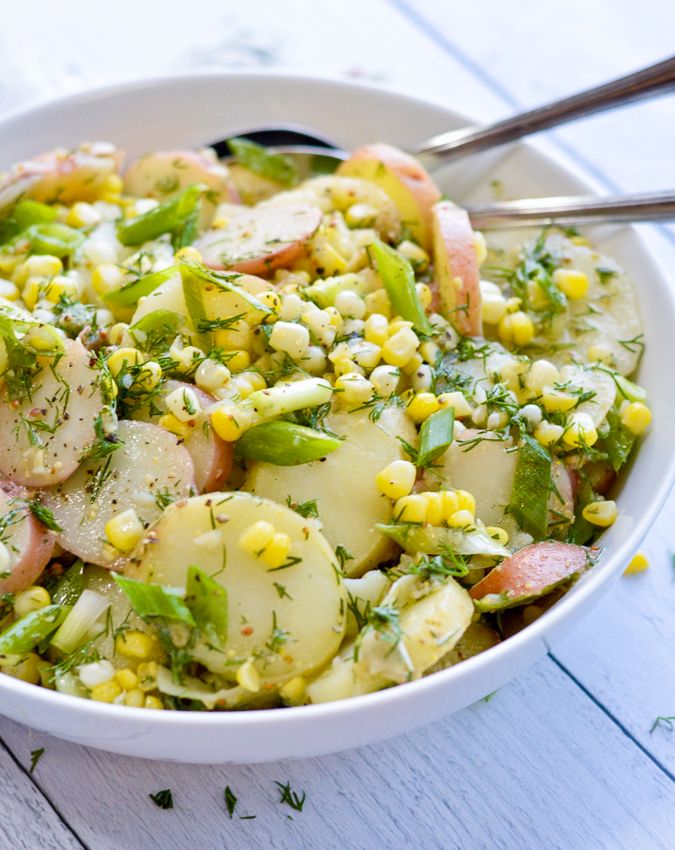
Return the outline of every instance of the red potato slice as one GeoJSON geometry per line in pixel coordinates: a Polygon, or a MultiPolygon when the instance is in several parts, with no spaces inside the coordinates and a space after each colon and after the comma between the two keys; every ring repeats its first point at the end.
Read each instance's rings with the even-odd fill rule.
{"type": "Polygon", "coordinates": [[[349,159],[339,166],[336,173],[339,175],[364,179],[376,184],[385,191],[398,207],[403,225],[409,228],[415,241],[427,249],[431,246],[431,210],[434,204],[440,200],[441,193],[425,169],[410,155],[388,144],[376,143],[363,146],[355,150],[349,159]]]}
{"type": "Polygon", "coordinates": [[[228,168],[204,152],[183,150],[172,150],[149,153],[141,157],[129,166],[124,176],[125,191],[132,196],[165,199],[191,184],[200,183],[205,184],[211,192],[224,197],[229,196],[230,183],[228,168]]]}
{"type": "Polygon", "coordinates": [[[45,203],[59,202],[68,204],[78,201],[94,201],[102,195],[108,177],[119,172],[123,154],[108,143],[85,143],[73,151],[59,149],[42,154],[32,159],[15,164],[0,180],[0,210],[24,196],[45,203]]]}
{"type": "MultiPolygon", "coordinates": [[[[210,428],[204,429],[205,416],[203,414],[196,422],[190,435],[183,442],[194,464],[194,477],[197,490],[202,494],[220,489],[228,479],[232,467],[233,453],[233,444],[224,441],[210,428]]],[[[153,405],[161,411],[165,411],[164,395],[181,388],[192,390],[198,398],[202,411],[206,411],[217,402],[216,398],[192,384],[171,379],[163,386],[163,394],[153,398],[153,405]]],[[[153,422],[159,418],[159,414],[151,416],[147,408],[143,408],[134,414],[135,419],[153,422]]]]}
{"type": "Polygon", "coordinates": [[[49,531],[34,517],[25,501],[10,490],[2,489],[0,493],[0,540],[6,548],[10,558],[9,563],[0,576],[0,593],[17,593],[33,584],[49,561],[52,555],[55,539],[54,534],[49,531]]]}
{"type": "Polygon", "coordinates": [[[432,212],[433,260],[442,306],[455,328],[464,336],[480,336],[482,332],[482,323],[479,269],[474,240],[474,234],[467,212],[444,200],[434,205],[432,212]]]}
{"type": "Polygon", "coordinates": [[[226,227],[210,231],[195,242],[195,246],[201,253],[205,264],[211,268],[220,270],[230,269],[243,273],[264,276],[277,268],[287,266],[303,255],[305,251],[305,245],[318,228],[322,219],[322,212],[316,207],[304,205],[290,205],[277,207],[240,208],[233,212],[226,227]]]}
{"type": "Polygon", "coordinates": [[[143,422],[121,421],[117,433],[122,445],[106,459],[84,462],[73,476],[58,486],[42,493],[41,502],[49,509],[62,529],[56,540],[66,550],[88,562],[107,567],[113,566],[120,556],[105,541],[105,524],[115,515],[132,507],[146,528],[160,517],[167,504],[191,496],[194,491],[194,467],[189,454],[174,435],[159,426],[143,422]]]}
{"type": "Polygon", "coordinates": [[[547,541],[531,544],[519,550],[495,567],[479,582],[471,588],[469,592],[480,611],[495,611],[524,604],[549,592],[562,582],[581,573],[587,568],[589,561],[587,550],[578,545],[555,541],[547,541]]]}
{"type": "Polygon", "coordinates": [[[0,390],[0,475],[26,487],[43,487],[64,481],[77,469],[80,460],[96,441],[95,421],[104,406],[101,388],[101,372],[92,365],[95,360],[79,341],[65,340],[65,353],[51,370],[52,360],[47,361],[34,380],[31,398],[21,402],[8,401],[6,386],[0,390]]]}

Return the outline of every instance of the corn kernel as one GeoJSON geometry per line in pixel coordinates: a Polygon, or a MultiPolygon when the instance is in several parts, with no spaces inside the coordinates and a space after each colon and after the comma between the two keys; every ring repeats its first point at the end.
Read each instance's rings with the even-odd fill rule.
{"type": "Polygon", "coordinates": [[[352,359],[360,366],[369,371],[375,368],[381,360],[381,347],[373,343],[364,340],[352,345],[350,350],[352,359]]]}
{"type": "Polygon", "coordinates": [[[113,516],[105,525],[105,534],[108,541],[118,552],[129,553],[140,541],[144,532],[144,527],[134,509],[130,508],[113,516]]]}
{"type": "Polygon", "coordinates": [[[117,174],[111,174],[106,177],[101,186],[102,196],[105,199],[114,202],[121,193],[123,188],[123,179],[117,174]]]}
{"type": "Polygon", "coordinates": [[[382,398],[386,398],[396,392],[399,381],[399,371],[394,367],[383,365],[376,367],[371,373],[369,378],[377,394],[382,398]]]}
{"type": "Polygon", "coordinates": [[[583,508],[582,513],[583,518],[588,522],[596,526],[605,528],[611,526],[615,521],[618,515],[618,511],[616,502],[609,500],[602,500],[589,503],[583,508]]]}
{"type": "Polygon", "coordinates": [[[506,309],[508,313],[513,313],[517,312],[520,308],[522,302],[521,298],[514,296],[511,297],[506,300],[506,309]]]}
{"type": "Polygon", "coordinates": [[[82,293],[82,287],[79,279],[72,276],[60,275],[55,275],[44,288],[44,299],[53,304],[57,304],[62,297],[76,300],[82,293]]]}
{"type": "Polygon", "coordinates": [[[144,692],[138,688],[134,688],[126,693],[124,699],[124,703],[126,706],[139,708],[143,707],[145,696],[144,692]]]}
{"type": "Polygon", "coordinates": [[[402,374],[408,376],[412,376],[424,363],[422,356],[417,351],[401,369],[402,374]]]}
{"type": "Polygon", "coordinates": [[[429,264],[429,256],[425,250],[415,243],[409,240],[403,240],[396,248],[397,252],[408,260],[416,272],[421,272],[425,271],[429,264]]]}
{"type": "Polygon", "coordinates": [[[163,377],[163,372],[159,363],[155,361],[147,361],[143,364],[141,372],[136,376],[135,383],[143,389],[149,392],[159,386],[163,377]]]}
{"type": "Polygon", "coordinates": [[[248,351],[242,349],[228,352],[227,361],[227,365],[231,372],[242,371],[249,368],[251,364],[251,357],[248,351]]]}
{"type": "Polygon", "coordinates": [[[441,490],[443,519],[447,522],[451,516],[459,510],[459,499],[455,490],[441,490]]]}
{"type": "Polygon", "coordinates": [[[554,284],[568,297],[573,300],[582,298],[587,294],[589,286],[589,281],[587,275],[583,272],[571,269],[557,269],[553,274],[552,279],[554,284]]]}
{"type": "Polygon", "coordinates": [[[136,688],[138,684],[138,676],[129,668],[124,668],[119,670],[115,674],[115,679],[124,691],[130,691],[136,688]]]}
{"type": "Polygon", "coordinates": [[[236,677],[238,684],[247,691],[254,693],[259,691],[261,683],[259,674],[252,659],[249,659],[237,669],[236,677]]]}
{"type": "Polygon", "coordinates": [[[638,552],[631,560],[628,566],[624,571],[624,575],[630,575],[640,573],[648,569],[649,565],[649,562],[647,558],[642,552],[638,552]]]}
{"type": "Polygon", "coordinates": [[[485,528],[487,534],[501,545],[505,547],[509,540],[509,534],[504,528],[497,526],[489,526],[485,528]]]}
{"type": "Polygon", "coordinates": [[[29,278],[24,285],[22,292],[22,299],[27,308],[32,311],[35,307],[38,301],[42,298],[44,289],[47,284],[46,278],[34,276],[29,278]]]}
{"type": "Polygon", "coordinates": [[[455,418],[462,418],[470,415],[472,411],[471,406],[461,391],[452,391],[454,392],[444,393],[438,396],[437,399],[441,408],[453,407],[455,418]]]}
{"type": "Polygon", "coordinates": [[[443,520],[443,498],[441,492],[435,492],[427,491],[422,494],[426,502],[425,523],[433,526],[437,526],[441,524],[443,520]]]}
{"type": "Polygon", "coordinates": [[[360,375],[361,376],[365,375],[365,370],[360,366],[347,357],[344,357],[334,361],[333,365],[335,376],[340,377],[352,374],[360,375]]]}
{"type": "Polygon", "coordinates": [[[621,406],[621,423],[633,434],[638,436],[644,433],[651,423],[652,417],[652,413],[648,406],[641,402],[629,402],[621,406]]]}
{"type": "Polygon", "coordinates": [[[361,404],[370,400],[374,392],[374,386],[368,379],[357,373],[350,372],[339,376],[336,380],[334,385],[339,394],[338,399],[341,404],[361,404]]]}
{"type": "Polygon", "coordinates": [[[565,412],[575,407],[578,401],[578,397],[574,395],[558,389],[549,386],[543,388],[541,392],[541,401],[545,409],[549,412],[565,412]]]}
{"type": "Polygon", "coordinates": [[[0,298],[12,301],[17,300],[19,296],[19,290],[15,284],[8,280],[0,279],[0,298]]]}
{"type": "Polygon", "coordinates": [[[64,222],[71,227],[93,227],[101,222],[101,215],[98,211],[92,204],[84,202],[76,202],[70,209],[67,214],[64,222]]]}
{"type": "Polygon", "coordinates": [[[466,528],[473,525],[474,521],[474,517],[470,511],[461,509],[451,515],[446,521],[449,527],[454,528],[466,528]]]}
{"type": "Polygon", "coordinates": [[[21,618],[32,612],[43,608],[47,606],[51,603],[51,599],[47,590],[40,586],[32,586],[17,594],[14,600],[14,612],[17,618],[21,618]]]}
{"type": "Polygon", "coordinates": [[[91,700],[107,703],[111,703],[122,694],[122,689],[118,683],[113,679],[112,679],[104,683],[94,686],[91,690],[89,695],[91,700]]]}
{"type": "Polygon", "coordinates": [[[127,371],[133,367],[143,362],[143,355],[139,350],[128,347],[124,347],[116,350],[107,358],[106,363],[108,369],[113,377],[117,377],[122,371],[127,371]]]}
{"type": "Polygon", "coordinates": [[[378,213],[376,208],[366,203],[354,203],[346,210],[344,215],[345,221],[350,228],[364,228],[371,227],[376,220],[378,213]]]}
{"type": "Polygon", "coordinates": [[[270,569],[278,569],[287,561],[291,546],[291,540],[288,534],[280,532],[276,532],[259,557],[270,569]]]}
{"type": "Polygon", "coordinates": [[[207,358],[199,364],[195,373],[195,381],[196,385],[207,392],[212,392],[225,386],[230,379],[231,375],[230,369],[226,366],[218,361],[207,358]]]}
{"type": "Polygon", "coordinates": [[[354,290],[341,290],[336,296],[334,305],[343,318],[348,319],[362,319],[365,315],[366,311],[366,307],[362,298],[354,290]]]}
{"type": "Polygon", "coordinates": [[[389,464],[378,473],[375,480],[377,487],[381,493],[390,498],[396,500],[411,493],[416,479],[416,475],[417,471],[415,465],[408,461],[400,459],[394,461],[389,464]]]}
{"type": "Polygon", "coordinates": [[[568,424],[563,433],[563,441],[569,448],[577,448],[581,446],[593,446],[598,439],[598,435],[593,421],[589,415],[583,412],[572,415],[568,424]]]}
{"type": "Polygon", "coordinates": [[[210,414],[210,419],[212,426],[217,434],[224,440],[230,442],[236,441],[252,423],[253,418],[252,413],[234,404],[226,402],[217,406],[210,414]]]}
{"type": "Polygon", "coordinates": [[[63,262],[57,257],[45,254],[42,255],[33,255],[29,257],[16,268],[13,276],[14,282],[20,286],[26,282],[30,277],[43,277],[50,278],[63,272],[63,262]]]}
{"type": "Polygon", "coordinates": [[[486,324],[495,325],[499,323],[506,313],[506,301],[498,285],[492,282],[480,280],[480,285],[482,318],[486,324]]]}
{"type": "Polygon", "coordinates": [[[535,427],[534,436],[542,446],[548,447],[559,441],[564,433],[564,428],[546,420],[543,420],[535,427]]]}
{"type": "Polygon", "coordinates": [[[389,319],[392,313],[390,300],[386,292],[382,287],[372,292],[367,294],[364,298],[364,302],[366,307],[366,315],[370,315],[376,313],[383,315],[389,319]]]}
{"type": "Polygon", "coordinates": [[[280,687],[279,691],[279,695],[286,705],[293,706],[298,706],[304,704],[306,696],[306,687],[307,683],[304,677],[300,676],[296,676],[280,687]]]}
{"type": "Polygon", "coordinates": [[[95,292],[102,297],[111,292],[121,288],[124,284],[126,277],[125,273],[118,265],[111,263],[103,263],[95,267],[91,276],[91,284],[95,292]]]}
{"type": "Polygon", "coordinates": [[[459,489],[455,491],[458,501],[459,510],[465,510],[475,516],[476,504],[474,496],[469,491],[459,489]]]}
{"type": "Polygon", "coordinates": [[[394,516],[397,521],[403,522],[424,523],[426,516],[426,499],[420,494],[412,494],[399,498],[394,505],[394,516]]]}
{"type": "Polygon", "coordinates": [[[527,388],[536,395],[540,394],[546,387],[550,387],[555,383],[559,381],[560,376],[558,368],[552,363],[544,359],[533,361],[525,377],[525,384],[527,388]]]}
{"type": "Polygon", "coordinates": [[[143,708],[147,709],[162,710],[165,708],[160,698],[154,695],[147,695],[144,700],[143,704],[143,708]]]}
{"type": "Polygon", "coordinates": [[[145,692],[154,690],[157,686],[158,665],[156,661],[147,661],[139,664],[136,671],[138,679],[138,688],[145,692]]]}
{"type": "Polygon", "coordinates": [[[116,636],[115,643],[115,652],[120,655],[126,658],[138,660],[146,660],[156,653],[158,648],[156,640],[150,635],[137,630],[126,630],[116,636]]]}
{"type": "Polygon", "coordinates": [[[167,409],[171,413],[181,422],[187,422],[191,421],[201,413],[201,405],[198,397],[192,388],[179,387],[166,395],[164,399],[167,409]]]}
{"type": "Polygon", "coordinates": [[[418,423],[424,422],[427,418],[440,409],[440,404],[437,397],[433,393],[423,392],[415,395],[406,408],[406,414],[413,422],[418,423]]]}
{"type": "Polygon", "coordinates": [[[499,334],[500,338],[505,345],[513,344],[518,347],[522,347],[527,345],[534,339],[534,327],[531,319],[524,311],[517,311],[503,316],[499,323],[499,334]]]}
{"type": "Polygon", "coordinates": [[[193,432],[193,428],[189,425],[179,420],[171,412],[161,415],[157,422],[158,425],[183,440],[187,439],[193,432]]]}
{"type": "Polygon", "coordinates": [[[246,528],[240,537],[238,543],[240,548],[246,553],[258,558],[265,548],[272,540],[276,532],[274,527],[271,523],[261,520],[252,524],[246,528]]]}

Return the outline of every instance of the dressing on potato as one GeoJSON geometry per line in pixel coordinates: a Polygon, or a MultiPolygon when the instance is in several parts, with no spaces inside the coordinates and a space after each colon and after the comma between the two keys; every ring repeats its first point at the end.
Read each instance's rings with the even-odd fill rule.
{"type": "Polygon", "coordinates": [[[414,159],[386,144],[363,145],[333,173],[300,181],[292,163],[243,140],[233,140],[234,166],[219,162],[213,151],[153,151],[122,168],[122,154],[103,142],[52,152],[10,168],[0,185],[0,672],[83,698],[144,709],[239,710],[326,702],[411,682],[488,650],[553,604],[598,557],[593,542],[619,515],[612,488],[652,420],[645,392],[633,379],[644,344],[635,287],[623,270],[579,234],[554,229],[482,236],[414,159]]]}

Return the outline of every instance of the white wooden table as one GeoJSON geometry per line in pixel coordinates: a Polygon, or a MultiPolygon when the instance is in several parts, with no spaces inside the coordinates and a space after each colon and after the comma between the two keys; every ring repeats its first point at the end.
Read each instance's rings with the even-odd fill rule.
{"type": "MultiPolygon", "coordinates": [[[[675,714],[675,572],[673,565],[675,500],[671,499],[644,546],[652,565],[646,574],[624,579],[570,637],[530,671],[484,702],[412,735],[350,753],[306,761],[249,767],[193,766],[146,762],[84,749],[0,719],[0,847],[5,848],[236,848],[536,848],[574,850],[675,847],[675,733],[662,725],[649,734],[656,716],[675,714]],[[308,792],[301,814],[279,805],[276,779],[308,792]],[[255,815],[255,819],[229,820],[222,801],[226,784],[239,796],[237,813],[255,815]],[[176,807],[171,812],[156,808],[147,795],[171,787],[176,807]],[[28,775],[31,750],[46,748],[34,774],[28,775]]],[[[194,69],[277,65],[367,79],[443,102],[485,121],[666,56],[672,49],[675,8],[658,0],[641,0],[638,12],[631,0],[569,0],[563,5],[516,0],[461,4],[432,0],[344,0],[340,3],[193,0],[189,3],[121,0],[108,4],[62,0],[57,4],[26,0],[4,5],[0,33],[0,109],[8,109],[84,87],[146,75],[194,69]]],[[[544,144],[561,158],[588,171],[606,191],[675,187],[675,99],[671,97],[582,122],[550,135],[544,144]]],[[[645,227],[645,235],[661,264],[673,268],[675,230],[645,227]]]]}

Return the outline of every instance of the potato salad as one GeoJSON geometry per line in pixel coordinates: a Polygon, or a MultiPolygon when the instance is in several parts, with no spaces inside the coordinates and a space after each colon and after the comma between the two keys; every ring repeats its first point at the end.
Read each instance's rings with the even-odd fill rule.
{"type": "Polygon", "coordinates": [[[644,345],[635,288],[621,268],[572,229],[484,235],[473,231],[466,211],[445,198],[416,160],[383,143],[360,147],[333,173],[300,178],[292,161],[240,138],[231,140],[233,158],[221,163],[212,150],[152,151],[129,163],[111,143],[90,143],[23,161],[0,176],[0,672],[26,682],[100,702],[145,709],[222,710],[297,706],[347,698],[415,680],[495,646],[542,615],[598,558],[597,538],[618,516],[612,488],[652,418],[643,389],[632,380],[644,345]]]}

